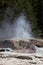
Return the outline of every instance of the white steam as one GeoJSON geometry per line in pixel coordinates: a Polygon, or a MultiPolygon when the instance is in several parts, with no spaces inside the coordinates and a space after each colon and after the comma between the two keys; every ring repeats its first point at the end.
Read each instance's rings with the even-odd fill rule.
{"type": "Polygon", "coordinates": [[[16,20],[15,22],[15,19],[13,24],[9,23],[10,20],[9,19],[6,15],[5,18],[6,19],[4,19],[2,24],[2,28],[0,28],[0,40],[11,39],[18,38],[16,39],[20,38],[24,39],[22,38],[32,38],[33,36],[32,37],[32,33],[31,29],[32,31],[31,26],[29,22],[30,21],[27,21],[25,16],[23,15],[19,16],[16,20]]]}
{"type": "Polygon", "coordinates": [[[16,20],[16,27],[15,25],[16,33],[16,38],[32,38],[31,25],[30,27],[29,21],[26,21],[26,17],[22,15],[16,20]]]}
{"type": "Polygon", "coordinates": [[[20,17],[18,17],[16,21],[15,20],[13,24],[11,24],[8,22],[7,21],[9,20],[5,19],[7,20],[3,20],[6,21],[2,24],[2,28],[0,30],[0,39],[3,39],[1,40],[5,39],[18,38],[32,38],[32,34],[30,25],[28,21],[27,22],[25,18],[22,14],[20,17]]]}

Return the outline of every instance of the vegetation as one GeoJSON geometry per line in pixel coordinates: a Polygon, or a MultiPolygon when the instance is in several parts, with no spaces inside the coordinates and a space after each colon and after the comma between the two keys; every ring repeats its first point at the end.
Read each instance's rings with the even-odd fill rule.
{"type": "Polygon", "coordinates": [[[43,0],[0,0],[0,24],[1,24],[3,19],[4,19],[5,12],[7,8],[7,7],[12,8],[14,8],[14,14],[12,18],[17,17],[15,16],[19,16],[17,15],[21,13],[21,12],[25,12],[25,14],[28,20],[30,20],[32,24],[33,28],[33,30],[32,30],[34,33],[36,37],[37,37],[41,36],[42,38],[41,34],[43,33],[43,0]]]}

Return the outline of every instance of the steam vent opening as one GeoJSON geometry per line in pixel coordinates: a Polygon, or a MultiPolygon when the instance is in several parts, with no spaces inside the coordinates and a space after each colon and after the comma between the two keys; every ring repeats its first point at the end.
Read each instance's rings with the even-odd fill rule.
{"type": "Polygon", "coordinates": [[[36,51],[38,47],[36,46],[43,46],[43,44],[39,44],[39,42],[42,43],[43,43],[43,42],[39,41],[35,39],[33,34],[32,31],[32,26],[30,22],[30,21],[27,20],[25,14],[24,13],[20,14],[17,18],[13,18],[13,21],[12,18],[13,16],[14,10],[12,9],[7,8],[6,13],[3,20],[2,21],[2,26],[0,28],[0,52],[9,51],[13,51],[14,50],[16,52],[24,52],[22,53],[27,52],[36,52],[36,51]],[[10,16],[7,15],[8,13],[9,15],[10,16]],[[12,22],[11,24],[11,19],[12,21],[12,22]]]}
{"type": "MultiPolygon", "coordinates": [[[[27,52],[36,52],[37,47],[36,47],[35,43],[36,41],[36,45],[38,41],[33,39],[35,38],[34,37],[32,31],[32,27],[30,23],[31,22],[26,19],[26,16],[23,15],[25,14],[22,14],[19,16],[14,20],[13,19],[13,23],[9,22],[12,20],[8,18],[10,17],[7,17],[7,15],[5,15],[5,18],[2,23],[2,27],[0,29],[0,49],[1,47],[0,52],[9,51],[17,50],[15,51],[17,52],[24,52],[22,53],[27,52]]],[[[11,13],[10,16],[12,16],[11,13]]],[[[38,45],[40,46],[39,43],[38,45]]],[[[11,12],[12,12],[12,11],[11,10],[11,12]]],[[[9,11],[9,13],[10,13],[10,12],[9,11]]]]}
{"type": "Polygon", "coordinates": [[[16,50],[17,52],[26,52],[24,49],[27,49],[27,52],[33,52],[34,49],[34,52],[35,52],[35,47],[34,47],[34,44],[31,45],[31,42],[30,41],[29,42],[27,41],[28,39],[32,39],[33,38],[33,35],[32,35],[32,28],[31,27],[30,21],[28,21],[26,20],[26,16],[24,16],[24,14],[22,14],[16,18],[15,20],[13,20],[13,23],[10,22],[11,20],[5,15],[5,19],[3,20],[3,22],[2,22],[2,27],[0,28],[0,47],[1,49],[0,49],[0,53],[1,51],[12,51],[12,50],[16,50]],[[29,49],[31,49],[29,50],[29,49]],[[3,22],[4,22],[4,23],[3,22]],[[10,49],[11,48],[11,49],[10,49]],[[24,51],[23,50],[24,50],[24,51]],[[29,51],[28,50],[29,50],[29,51]],[[31,51],[30,51],[31,50],[31,51]]]}

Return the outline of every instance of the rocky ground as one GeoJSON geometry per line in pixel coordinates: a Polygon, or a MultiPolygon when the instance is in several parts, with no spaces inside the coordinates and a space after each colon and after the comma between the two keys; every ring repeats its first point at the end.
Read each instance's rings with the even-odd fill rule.
{"type": "Polygon", "coordinates": [[[0,65],[43,65],[43,40],[36,40],[30,39],[32,40],[10,40],[0,41],[0,65]],[[11,48],[11,49],[10,50],[10,48],[11,48]]]}
{"type": "Polygon", "coordinates": [[[43,53],[21,53],[9,52],[3,52],[5,53],[0,53],[0,65],[43,65],[43,53]]]}

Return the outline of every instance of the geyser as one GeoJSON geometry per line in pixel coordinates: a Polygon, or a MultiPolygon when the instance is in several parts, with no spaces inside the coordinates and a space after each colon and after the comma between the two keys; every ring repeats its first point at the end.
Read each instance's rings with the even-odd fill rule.
{"type": "Polygon", "coordinates": [[[4,17],[6,18],[4,19],[2,24],[2,28],[0,28],[0,40],[15,39],[15,38],[20,39],[26,39],[24,38],[29,39],[33,37],[32,35],[32,31],[31,26],[29,22],[30,21],[27,21],[25,16],[23,14],[21,15],[15,20],[12,21],[14,21],[12,25],[10,22],[8,21],[10,21],[8,17],[4,17]]]}
{"type": "Polygon", "coordinates": [[[23,38],[21,39],[26,38],[32,38],[32,31],[31,26],[29,22],[30,21],[27,21],[25,16],[22,15],[18,17],[16,21],[15,30],[16,35],[15,33],[17,39],[18,38],[23,38]]]}

